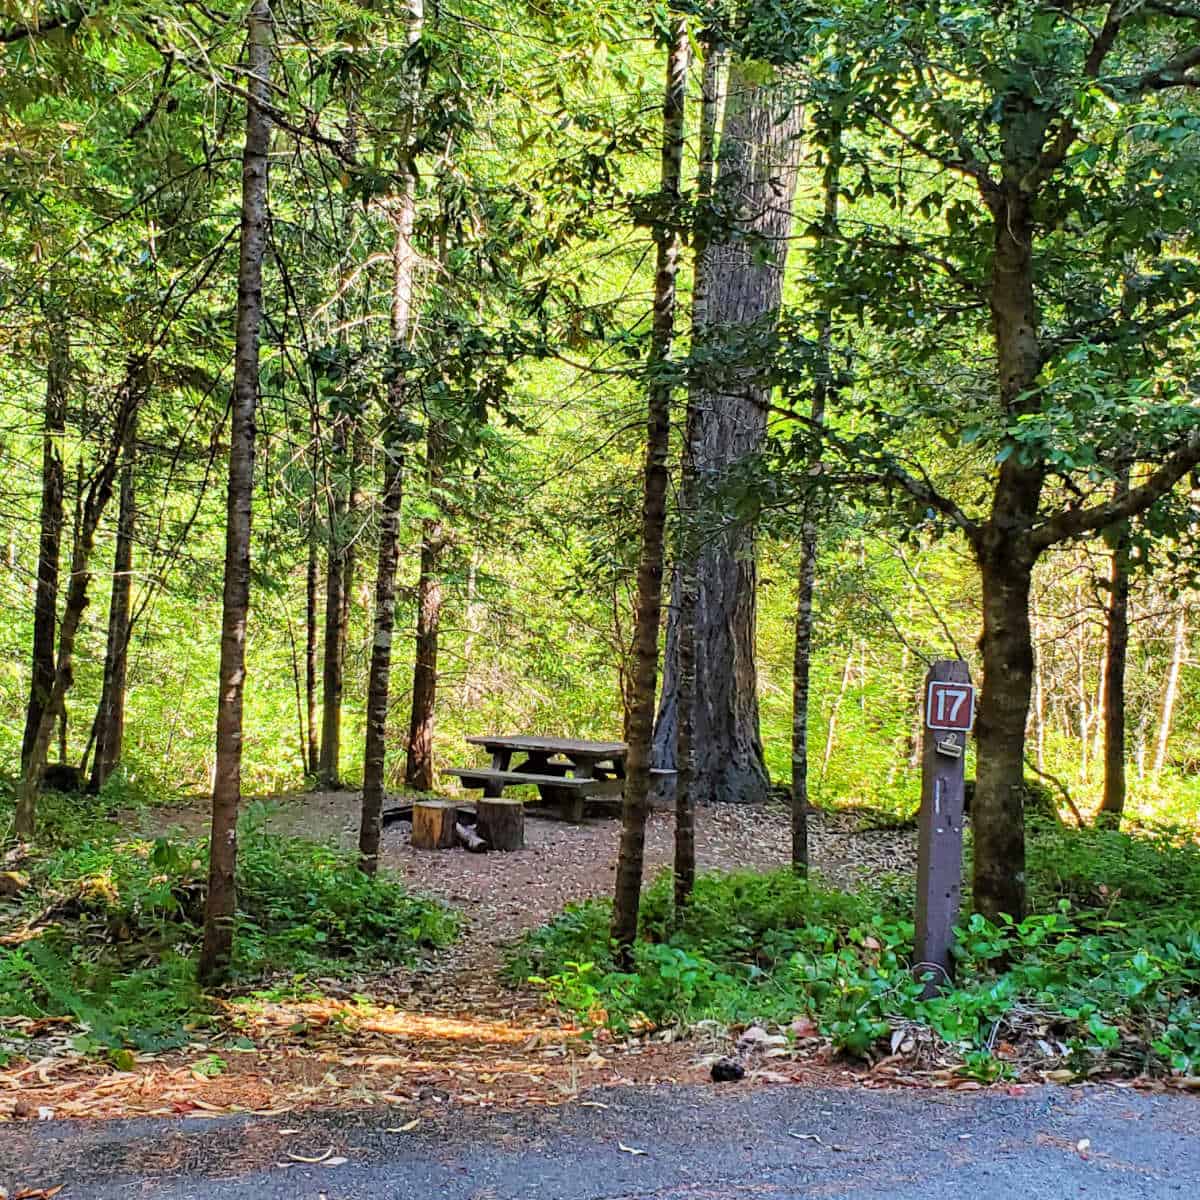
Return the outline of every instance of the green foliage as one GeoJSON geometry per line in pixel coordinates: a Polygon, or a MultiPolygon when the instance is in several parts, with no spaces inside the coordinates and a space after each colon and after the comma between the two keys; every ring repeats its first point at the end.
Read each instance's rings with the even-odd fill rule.
{"type": "MultiPolygon", "coordinates": [[[[207,850],[203,840],[159,840],[93,839],[53,852],[30,867],[32,886],[20,913],[35,935],[17,945],[0,948],[0,1015],[68,1016],[82,1028],[81,1047],[157,1049],[186,1042],[190,1027],[213,1020],[209,1004],[196,985],[193,959],[200,942],[207,850]]],[[[348,976],[410,960],[418,950],[446,944],[456,935],[456,918],[438,903],[413,896],[392,875],[363,876],[350,856],[313,842],[269,836],[252,813],[240,832],[237,985],[250,986],[265,979],[317,973],[324,977],[348,976]]]]}
{"type": "Polygon", "coordinates": [[[881,1050],[895,1031],[923,1027],[958,1056],[968,1074],[988,1080],[1010,1069],[992,1053],[999,1040],[1016,1046],[1015,1055],[1045,1056],[1044,1046],[1060,1046],[1059,1055],[1080,1072],[1098,1064],[1117,1069],[1194,1071],[1200,1063],[1200,936],[1193,917],[1200,903],[1200,850],[1193,841],[1047,829],[1039,829],[1030,857],[1034,893],[1047,907],[1022,922],[994,925],[973,913],[958,932],[956,986],[927,1001],[912,971],[913,928],[906,896],[888,892],[847,896],[798,879],[790,871],[704,876],[678,928],[672,926],[669,879],[661,878],[648,891],[631,970],[620,969],[608,939],[609,905],[598,901],[571,907],[557,920],[528,936],[508,963],[511,974],[541,983],[560,1004],[587,1019],[623,1030],[640,1026],[764,1020],[787,1024],[798,1015],[808,1016],[838,1049],[860,1056],[881,1050]]]}

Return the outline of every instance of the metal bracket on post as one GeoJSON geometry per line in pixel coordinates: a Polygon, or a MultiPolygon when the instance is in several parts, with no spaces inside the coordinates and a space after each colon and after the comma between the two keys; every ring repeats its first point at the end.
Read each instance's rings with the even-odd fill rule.
{"type": "Polygon", "coordinates": [[[974,718],[974,693],[967,664],[960,660],[943,660],[933,663],[926,679],[922,765],[922,796],[920,809],[914,974],[927,976],[926,997],[935,993],[953,978],[952,944],[961,901],[965,753],[966,739],[974,718]]]}

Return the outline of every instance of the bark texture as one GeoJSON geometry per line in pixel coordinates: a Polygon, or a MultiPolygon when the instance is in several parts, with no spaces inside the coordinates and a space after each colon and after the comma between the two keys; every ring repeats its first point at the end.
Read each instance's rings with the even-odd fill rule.
{"type": "Polygon", "coordinates": [[[622,948],[629,948],[636,938],[644,860],[645,826],[649,808],[650,763],[656,692],[662,600],[672,385],[667,367],[675,329],[676,283],[681,241],[677,224],[684,139],[685,102],[690,45],[685,21],[677,20],[672,27],[672,45],[668,54],[664,95],[660,179],[661,214],[655,225],[656,262],[650,356],[647,367],[648,387],[646,447],[643,487],[641,546],[637,583],[633,703],[628,714],[629,746],[611,934],[622,948]]]}
{"type": "Polygon", "coordinates": [[[259,337],[262,318],[262,271],[266,242],[268,169],[271,124],[268,114],[273,33],[270,0],[255,0],[248,16],[247,106],[244,149],[234,375],[227,503],[226,545],[209,875],[204,918],[204,936],[198,968],[199,979],[207,985],[226,977],[231,963],[236,900],[237,819],[240,801],[246,624],[250,598],[250,551],[257,402],[259,385],[259,337]]]}
{"type": "MultiPolygon", "coordinates": [[[[1103,685],[1104,741],[1104,784],[1101,804],[1096,824],[1119,828],[1126,800],[1126,731],[1125,692],[1129,637],[1129,606],[1130,588],[1129,533],[1127,525],[1118,530],[1112,554],[1106,622],[1106,647],[1103,685]]],[[[1128,473],[1117,485],[1118,494],[1128,489],[1128,473]]]]}
{"type": "Polygon", "coordinates": [[[57,609],[65,481],[61,442],[65,433],[69,370],[69,343],[64,318],[52,304],[48,313],[49,322],[44,425],[40,529],[34,609],[31,685],[21,752],[22,767],[27,764],[42,716],[54,685],[57,609]]]}
{"type": "MultiPolygon", "coordinates": [[[[760,76],[745,64],[734,62],[730,68],[715,187],[717,230],[708,242],[701,267],[707,281],[705,324],[693,353],[723,359],[726,346],[738,358],[745,344],[770,331],[779,308],[797,174],[800,114],[791,92],[778,81],[754,82],[760,76]]],[[[698,559],[695,612],[696,698],[694,713],[694,794],[703,801],[765,802],[770,791],[760,736],[755,664],[756,588],[754,530],[736,524],[705,539],[698,559]]],[[[698,418],[691,448],[701,495],[714,493],[738,465],[763,445],[767,391],[754,367],[698,367],[694,370],[698,418]]],[[[663,690],[654,739],[654,764],[668,769],[676,766],[679,677],[679,633],[677,620],[669,627],[663,690]]]]}
{"type": "Polygon", "coordinates": [[[73,543],[69,583],[58,636],[54,678],[31,744],[17,793],[13,830],[18,839],[32,839],[36,830],[36,799],[57,717],[62,717],[61,727],[65,729],[65,700],[74,678],[74,646],[82,616],[90,600],[91,560],[98,525],[111,498],[126,432],[137,411],[145,389],[146,357],[136,356],[129,360],[118,396],[109,444],[85,489],[81,482],[79,512],[73,543]]]}
{"type": "Polygon", "coordinates": [[[136,415],[127,429],[122,458],[117,533],[115,547],[102,691],[96,720],[95,749],[90,782],[91,790],[99,792],[122,758],[124,734],[128,654],[132,614],[132,576],[136,513],[135,471],[136,467],[136,415]]]}
{"type": "Polygon", "coordinates": [[[341,722],[348,615],[347,575],[350,569],[350,557],[347,549],[351,486],[348,478],[341,478],[341,472],[348,471],[352,437],[351,420],[347,413],[337,413],[333,421],[332,450],[335,478],[331,485],[329,501],[322,681],[321,738],[317,775],[321,787],[332,789],[340,787],[341,722]]]}
{"type": "MultiPolygon", "coordinates": [[[[977,910],[993,921],[1005,913],[1019,921],[1025,914],[1024,764],[1025,733],[1033,682],[1034,656],[1030,622],[1031,574],[1038,553],[1029,536],[1038,519],[1045,474],[1042,466],[1022,464],[1019,455],[1011,452],[999,468],[987,523],[978,530],[973,544],[981,572],[984,616],[981,649],[984,669],[976,733],[978,752],[977,781],[972,807],[974,854],[973,900],[977,910]]],[[[989,300],[998,374],[998,399],[1002,411],[1012,420],[1037,402],[1031,396],[1042,364],[1033,262],[1035,235],[1033,197],[1025,181],[1037,175],[1048,115],[1021,97],[1009,101],[1002,116],[1004,160],[1001,184],[985,197],[992,214],[993,244],[989,300]]]]}
{"type": "MultiPolygon", "coordinates": [[[[678,917],[695,887],[694,708],[696,688],[695,647],[696,567],[700,542],[696,511],[697,482],[692,449],[698,436],[698,392],[689,391],[681,456],[679,500],[681,530],[679,563],[676,575],[678,660],[675,803],[674,902],[678,917]]],[[[706,37],[702,83],[700,129],[696,194],[700,216],[693,234],[694,270],[691,319],[693,335],[706,324],[708,283],[703,267],[707,243],[707,218],[711,209],[715,164],[715,145],[724,52],[718,39],[706,37]]]]}
{"type": "MultiPolygon", "coordinates": [[[[802,527],[797,590],[792,691],[791,824],[792,866],[799,874],[807,873],[809,863],[808,826],[808,736],[813,634],[815,619],[814,601],[819,543],[819,524],[811,503],[802,527]]],[[[827,252],[838,235],[838,210],[842,148],[842,126],[835,122],[830,131],[824,175],[822,225],[815,249],[817,257],[827,252]]],[[[817,315],[818,353],[810,414],[815,432],[823,426],[828,405],[834,397],[835,383],[832,358],[832,314],[826,305],[817,315]]],[[[813,454],[814,465],[820,461],[819,444],[813,454]]]]}
{"type": "MultiPolygon", "coordinates": [[[[398,555],[399,523],[403,486],[404,460],[402,433],[405,403],[403,378],[397,373],[389,383],[384,421],[385,472],[381,511],[375,597],[374,631],[368,685],[363,789],[359,844],[359,866],[366,874],[377,872],[384,790],[392,641],[395,621],[395,583],[398,555]]],[[[412,237],[415,208],[411,187],[393,203],[390,215],[393,227],[392,282],[390,337],[394,351],[407,345],[411,323],[414,268],[412,237]]]]}
{"type": "MultiPolygon", "coordinates": [[[[438,675],[438,657],[443,590],[440,570],[445,538],[443,521],[435,517],[423,520],[418,584],[412,697],[405,776],[408,787],[421,791],[432,791],[434,779],[433,743],[438,675]]],[[[426,469],[427,485],[435,504],[441,486],[446,456],[445,429],[440,421],[430,417],[426,441],[426,469]]]]}
{"type": "Polygon", "coordinates": [[[305,707],[306,765],[308,773],[315,777],[319,769],[318,709],[316,681],[319,669],[319,643],[317,631],[319,562],[318,545],[314,520],[310,526],[306,570],[305,647],[305,707]]]}

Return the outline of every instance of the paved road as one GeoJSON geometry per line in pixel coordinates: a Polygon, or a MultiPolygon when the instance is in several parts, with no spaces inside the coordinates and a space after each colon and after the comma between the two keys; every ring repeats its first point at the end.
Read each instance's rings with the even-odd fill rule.
{"type": "Polygon", "coordinates": [[[51,1122],[0,1127],[0,1187],[65,1186],[59,1200],[575,1200],[798,1200],[813,1197],[903,1200],[1126,1200],[1200,1196],[1200,1099],[1175,1096],[1145,1096],[1112,1088],[1030,1089],[1023,1094],[829,1090],[778,1087],[759,1091],[730,1087],[612,1088],[587,1093],[591,1104],[512,1114],[453,1111],[410,1132],[388,1132],[405,1122],[393,1112],[307,1114],[301,1117],[126,1122],[106,1125],[51,1122]],[[314,1157],[328,1150],[346,1162],[336,1166],[283,1165],[289,1152],[314,1157]]]}

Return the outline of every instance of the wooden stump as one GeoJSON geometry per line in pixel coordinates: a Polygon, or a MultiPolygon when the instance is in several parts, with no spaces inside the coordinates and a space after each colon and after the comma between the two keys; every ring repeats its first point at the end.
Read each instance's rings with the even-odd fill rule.
{"type": "Polygon", "coordinates": [[[455,847],[456,842],[456,828],[457,807],[454,803],[442,801],[414,802],[412,814],[412,828],[411,843],[413,847],[424,849],[443,849],[455,847]]]}
{"type": "Polygon", "coordinates": [[[477,830],[492,849],[502,851],[516,851],[524,848],[524,805],[522,801],[484,798],[477,804],[477,830]]]}

